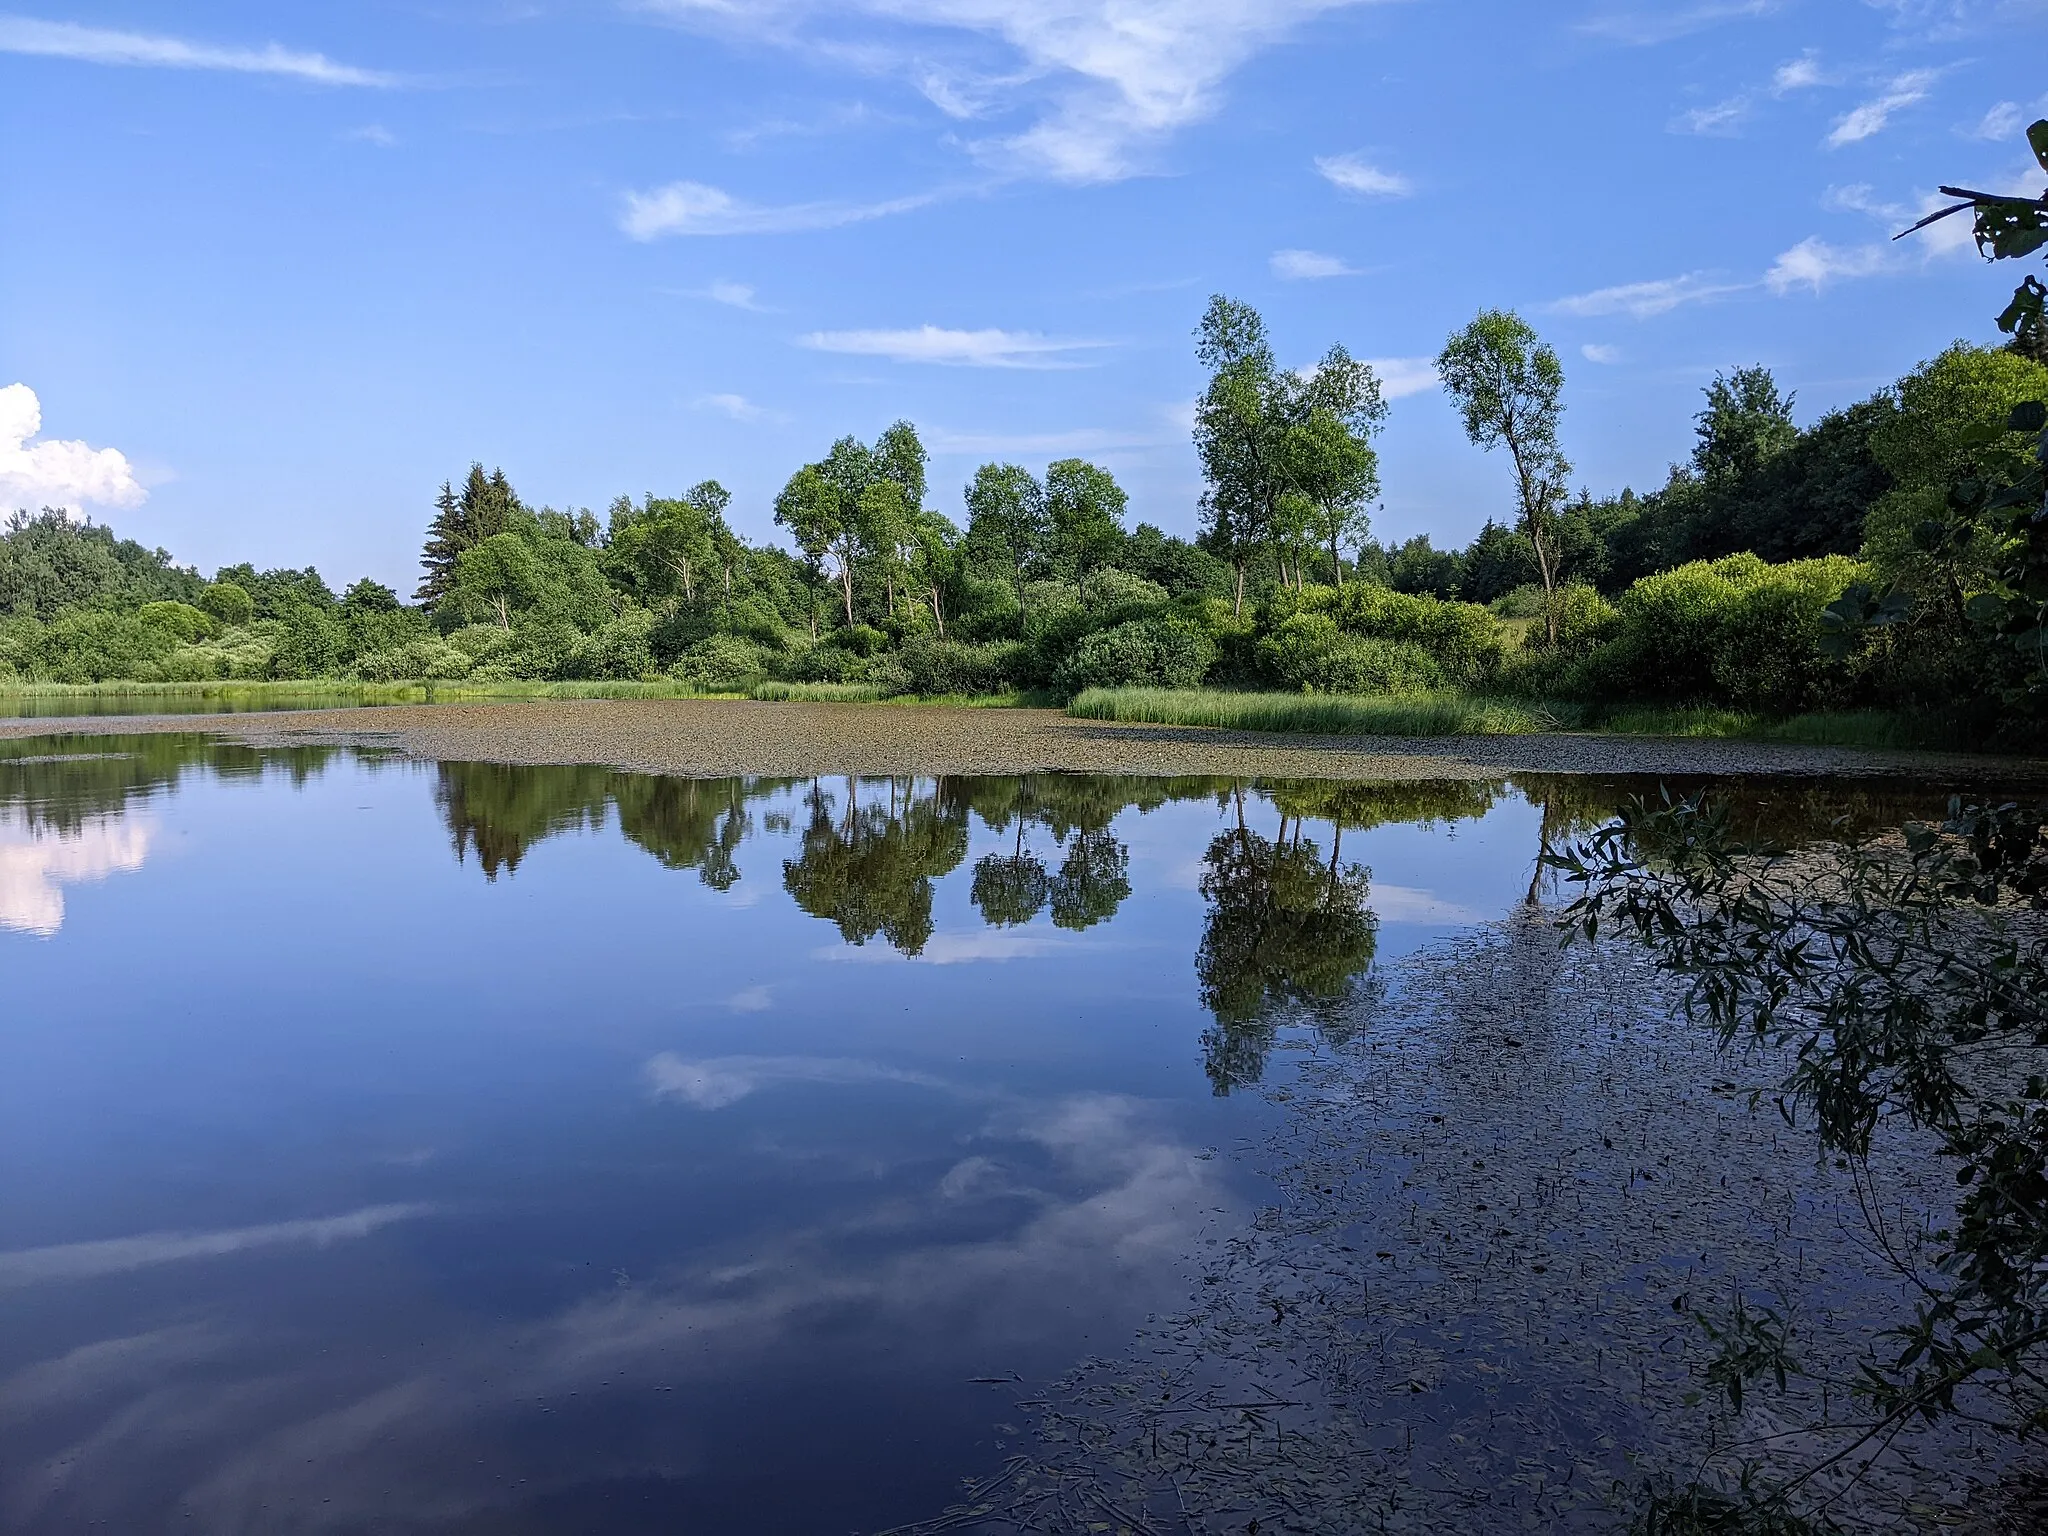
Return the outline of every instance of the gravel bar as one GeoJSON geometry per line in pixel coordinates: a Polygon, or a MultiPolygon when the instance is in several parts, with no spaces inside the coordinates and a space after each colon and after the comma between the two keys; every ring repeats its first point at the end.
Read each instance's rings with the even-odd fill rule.
{"type": "Polygon", "coordinates": [[[965,775],[1060,771],[1120,774],[1395,780],[1488,779],[1516,774],[1878,776],[2015,790],[2048,782],[2048,760],[1956,754],[1866,750],[1739,741],[1568,733],[1448,738],[1294,735],[1073,719],[1056,710],[698,700],[492,702],[209,715],[45,717],[0,721],[0,738],[195,732],[260,746],[331,744],[396,749],[425,760],[598,765],[688,776],[965,775]]]}

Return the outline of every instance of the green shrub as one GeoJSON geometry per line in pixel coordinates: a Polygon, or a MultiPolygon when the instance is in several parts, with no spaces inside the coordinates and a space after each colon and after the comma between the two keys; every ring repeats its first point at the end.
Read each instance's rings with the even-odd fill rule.
{"type": "Polygon", "coordinates": [[[215,631],[215,622],[206,612],[182,602],[161,601],[144,604],[136,611],[136,618],[144,624],[162,630],[182,643],[192,644],[210,637],[215,631]]]}
{"type": "Polygon", "coordinates": [[[1075,695],[1086,689],[1143,686],[1191,689],[1199,684],[1217,658],[1216,642],[1200,628],[1179,616],[1125,621],[1084,637],[1055,675],[1060,690],[1075,695]]]}
{"type": "Polygon", "coordinates": [[[555,672],[558,677],[575,680],[628,680],[652,676],[657,670],[650,643],[654,617],[645,610],[630,610],[588,635],[579,637],[555,672]]]}
{"type": "Polygon", "coordinates": [[[1821,614],[1865,569],[1841,555],[1774,566],[1746,552],[1710,562],[1696,562],[1640,579],[1620,596],[1614,637],[1594,651],[1573,673],[1573,691],[1585,697],[1659,699],[1691,703],[1731,703],[1740,708],[1783,714],[1844,703],[1855,679],[1850,665],[1821,653],[1821,614]]]}
{"type": "Polygon", "coordinates": [[[1545,591],[1538,584],[1523,584],[1495,599],[1486,606],[1496,617],[1508,620],[1526,620],[1542,618],[1545,610],[1545,591]]]}
{"type": "Polygon", "coordinates": [[[889,636],[878,628],[864,624],[840,627],[827,637],[827,642],[859,658],[871,658],[881,653],[888,646],[889,636]]]}
{"type": "Polygon", "coordinates": [[[473,625],[456,629],[446,637],[448,645],[468,656],[473,663],[483,663],[515,647],[516,641],[513,632],[494,625],[473,625]]]}
{"type": "Polygon", "coordinates": [[[467,654],[437,637],[419,637],[392,649],[367,653],[356,660],[352,669],[356,676],[367,681],[389,682],[403,680],[448,680],[464,678],[472,673],[472,660],[467,654]]]}
{"type": "Polygon", "coordinates": [[[1259,664],[1272,679],[1290,691],[1347,694],[1408,694],[1428,692],[1445,687],[1445,675],[1427,650],[1414,643],[1345,633],[1327,613],[1296,613],[1256,644],[1259,664]]]}
{"type": "Polygon", "coordinates": [[[1102,612],[1138,607],[1156,607],[1169,601],[1168,591],[1157,583],[1114,566],[1103,566],[1089,573],[1083,584],[1083,604],[1091,610],[1102,612]]]}
{"type": "Polygon", "coordinates": [[[905,643],[896,656],[908,680],[908,691],[926,697],[991,694],[1007,691],[1020,685],[1026,663],[1026,648],[1017,642],[971,643],[920,635],[905,643]]]}
{"type": "Polygon", "coordinates": [[[1428,654],[1448,683],[1473,688],[1490,682],[1500,668],[1508,651],[1502,624],[1482,605],[1400,593],[1366,583],[1351,583],[1341,588],[1313,588],[1299,600],[1303,610],[1328,613],[1342,629],[1354,635],[1416,645],[1428,654]]]}
{"type": "Polygon", "coordinates": [[[255,600],[244,588],[232,581],[217,581],[208,585],[200,594],[199,607],[223,625],[231,627],[247,625],[255,615],[255,600]]]}
{"type": "Polygon", "coordinates": [[[1619,611],[1590,586],[1572,582],[1558,589],[1545,605],[1540,592],[1537,610],[1527,636],[1527,645],[1570,657],[1586,656],[1616,633],[1621,623],[1619,611]],[[1545,618],[1546,608],[1556,623],[1557,637],[1554,646],[1550,640],[1550,624],[1545,618]]]}
{"type": "Polygon", "coordinates": [[[778,679],[791,682],[822,683],[866,682],[867,660],[828,640],[790,650],[772,663],[771,670],[778,679]]]}
{"type": "Polygon", "coordinates": [[[720,634],[707,637],[686,649],[669,670],[672,678],[708,692],[739,692],[748,690],[767,671],[767,654],[762,646],[740,635],[720,634]]]}

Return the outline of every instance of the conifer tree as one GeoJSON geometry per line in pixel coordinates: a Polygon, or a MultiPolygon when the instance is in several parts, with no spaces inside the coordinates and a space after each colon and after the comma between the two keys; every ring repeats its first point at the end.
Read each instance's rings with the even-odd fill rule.
{"type": "Polygon", "coordinates": [[[505,529],[519,501],[501,468],[486,475],[480,463],[473,463],[462,491],[456,494],[450,482],[444,482],[423,550],[422,563],[426,573],[414,598],[425,607],[434,607],[454,585],[457,560],[464,551],[505,529]]]}

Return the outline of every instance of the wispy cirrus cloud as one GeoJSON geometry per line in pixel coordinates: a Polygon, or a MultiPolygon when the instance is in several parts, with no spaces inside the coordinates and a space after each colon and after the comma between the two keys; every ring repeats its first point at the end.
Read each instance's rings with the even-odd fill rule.
{"type": "Polygon", "coordinates": [[[1692,272],[1673,277],[1612,286],[1557,300],[1546,306],[1552,312],[1582,318],[1598,318],[1621,314],[1634,319],[1650,318],[1690,304],[1706,302],[1747,289],[1754,285],[1721,281],[1704,272],[1692,272]]]}
{"type": "Polygon", "coordinates": [[[1656,9],[1613,11],[1591,17],[1578,24],[1580,33],[1629,46],[1651,46],[1672,41],[1721,24],[1764,17],[1778,9],[1777,0],[1716,0],[1712,3],[1656,9]]]}
{"type": "Polygon", "coordinates": [[[1619,364],[1623,360],[1620,348],[1607,344],[1586,343],[1580,347],[1581,355],[1588,361],[1597,365],[1610,366],[1619,364]]]}
{"type": "Polygon", "coordinates": [[[1437,388],[1440,382],[1434,359],[1427,357],[1384,357],[1366,360],[1380,381],[1383,398],[1391,400],[1428,392],[1437,388]]]}
{"type": "Polygon", "coordinates": [[[368,1237],[385,1226],[431,1214],[432,1206],[413,1203],[371,1206],[336,1216],[220,1230],[161,1232],[0,1253],[0,1290],[42,1282],[79,1280],[127,1272],[164,1263],[226,1256],[255,1249],[302,1245],[320,1247],[368,1237]]]}
{"type": "Polygon", "coordinates": [[[1825,140],[1828,147],[1838,148],[1865,140],[1883,131],[1893,115],[1925,100],[1941,74],[1939,70],[1924,69],[1907,72],[1894,77],[1878,95],[1858,105],[1837,121],[1825,140]]]}
{"type": "Polygon", "coordinates": [[[1087,366],[1075,354],[1111,346],[1103,340],[1049,337],[1039,333],[988,329],[974,330],[950,329],[927,324],[916,328],[819,331],[800,337],[801,344],[817,351],[884,358],[895,362],[993,368],[1051,369],[1087,366]]]}
{"type": "Polygon", "coordinates": [[[1826,79],[1816,53],[1809,50],[1799,57],[1777,66],[1768,85],[1760,90],[1745,90],[1718,102],[1680,112],[1668,125],[1670,131],[1705,136],[1732,136],[1764,100],[1781,100],[1793,94],[1825,83],[1826,79]]]}
{"type": "Polygon", "coordinates": [[[1361,270],[1352,266],[1339,257],[1306,249],[1283,249],[1274,252],[1269,259],[1269,267],[1275,277],[1290,281],[1327,279],[1361,275],[1361,270]]]}
{"type": "Polygon", "coordinates": [[[901,79],[949,116],[962,122],[1021,109],[1033,117],[1023,130],[963,141],[977,160],[1003,173],[1077,183],[1115,181],[1141,172],[1173,134],[1212,115],[1220,107],[1226,81],[1244,64],[1321,16],[1380,0],[1002,0],[639,0],[640,11],[695,28],[742,33],[754,41],[806,50],[829,64],[901,79]]]}
{"type": "Polygon", "coordinates": [[[716,236],[793,233],[837,228],[915,210],[937,201],[944,194],[932,192],[869,203],[822,201],[776,205],[751,204],[715,187],[692,181],[678,181],[646,191],[628,191],[619,222],[621,230],[636,241],[646,242],[667,237],[716,236]]]}
{"type": "Polygon", "coordinates": [[[1360,196],[1399,198],[1412,195],[1414,185],[1407,177],[1381,169],[1354,153],[1316,157],[1315,166],[1323,177],[1341,190],[1360,196]]]}
{"type": "Polygon", "coordinates": [[[404,83],[398,75],[340,63],[318,53],[291,50],[273,42],[255,47],[208,44],[164,35],[134,32],[12,15],[0,15],[0,52],[114,66],[216,71],[285,76],[331,86],[390,88],[404,83]]]}
{"type": "Polygon", "coordinates": [[[694,403],[697,408],[715,411],[737,422],[750,423],[764,419],[768,414],[765,409],[738,393],[713,393],[698,398],[694,403]]]}

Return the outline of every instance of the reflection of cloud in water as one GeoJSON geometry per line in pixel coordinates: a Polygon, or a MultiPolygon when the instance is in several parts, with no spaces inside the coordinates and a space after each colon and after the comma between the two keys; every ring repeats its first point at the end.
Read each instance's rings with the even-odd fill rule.
{"type": "Polygon", "coordinates": [[[420,1204],[395,1204],[367,1207],[338,1216],[204,1232],[163,1232],[0,1253],[0,1290],[51,1280],[74,1280],[121,1273],[168,1262],[217,1257],[260,1248],[301,1244],[319,1246],[365,1237],[388,1224],[426,1214],[431,1208],[420,1204]]]}
{"type": "Polygon", "coordinates": [[[31,831],[0,818],[0,927],[45,936],[55,935],[63,924],[65,908],[62,886],[140,869],[148,855],[155,829],[148,823],[117,818],[90,822],[67,834],[31,831]]]}
{"type": "Polygon", "coordinates": [[[762,1012],[772,1007],[772,988],[767,985],[759,985],[736,992],[727,999],[727,1006],[734,1012],[762,1012]]]}
{"type": "Polygon", "coordinates": [[[1400,923],[1466,925],[1487,921],[1486,916],[1469,907],[1445,900],[1424,889],[1375,883],[1371,888],[1368,903],[1384,923],[1400,923]]]}
{"type": "Polygon", "coordinates": [[[936,934],[926,941],[920,954],[908,955],[883,945],[832,946],[812,951],[812,959],[884,964],[907,963],[943,965],[1036,958],[1071,946],[1071,941],[1055,935],[989,930],[936,934]]]}
{"type": "Polygon", "coordinates": [[[1092,1310],[1116,1332],[1185,1296],[1178,1260],[1229,1199],[1212,1164],[1159,1129],[1141,1104],[1093,1095],[1001,1111],[975,1139],[979,1147],[947,1172],[753,1247],[621,1287],[608,1279],[553,1316],[445,1329],[416,1349],[370,1340],[280,1369],[275,1341],[247,1328],[94,1343],[0,1381],[0,1424],[9,1425],[11,1472],[0,1470],[0,1525],[134,1529],[168,1506],[192,1511],[195,1529],[309,1533],[462,1522],[614,1478],[686,1476],[717,1453],[721,1403],[733,1385],[880,1373],[924,1377],[1007,1365],[1071,1333],[1092,1310]],[[664,1409],[616,1419],[595,1439],[534,1415],[640,1400],[664,1409]],[[31,1415],[32,1403],[65,1402],[63,1417],[31,1415]],[[962,1224],[962,1206],[985,1208],[988,1219],[962,1224]]]}
{"type": "Polygon", "coordinates": [[[950,1086],[940,1079],[857,1060],[809,1057],[733,1056],[692,1061],[664,1051],[650,1060],[642,1070],[654,1097],[678,1099],[696,1108],[709,1110],[727,1107],[765,1088],[794,1083],[841,1085],[892,1082],[942,1089],[950,1086]]]}

